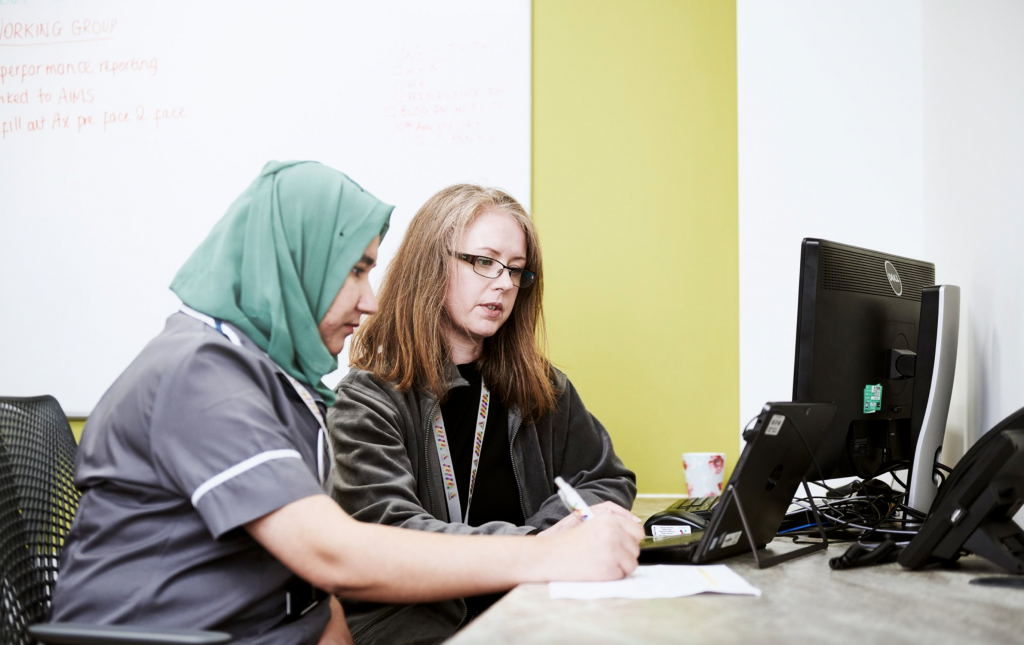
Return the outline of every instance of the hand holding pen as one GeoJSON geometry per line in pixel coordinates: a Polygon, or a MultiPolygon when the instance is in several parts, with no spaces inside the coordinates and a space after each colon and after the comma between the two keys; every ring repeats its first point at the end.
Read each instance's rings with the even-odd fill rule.
{"type": "Polygon", "coordinates": [[[557,487],[559,497],[569,510],[576,514],[581,521],[585,521],[592,518],[594,514],[592,510],[575,489],[570,486],[562,477],[558,476],[554,480],[557,487]]]}
{"type": "Polygon", "coordinates": [[[560,477],[556,477],[555,481],[561,501],[571,512],[559,522],[543,531],[542,534],[555,534],[572,528],[579,525],[582,521],[598,516],[608,514],[615,515],[632,520],[635,523],[641,523],[641,520],[626,509],[611,501],[602,502],[590,507],[578,492],[560,477]]]}
{"type": "Polygon", "coordinates": [[[560,554],[556,554],[552,561],[557,567],[565,567],[551,579],[567,580],[605,580],[621,578],[635,569],[643,532],[635,516],[612,502],[604,502],[592,508],[585,502],[580,494],[561,478],[557,476],[555,480],[560,499],[572,512],[556,524],[541,533],[545,544],[555,545],[560,554]],[[593,562],[583,563],[582,558],[592,558],[593,562]]]}

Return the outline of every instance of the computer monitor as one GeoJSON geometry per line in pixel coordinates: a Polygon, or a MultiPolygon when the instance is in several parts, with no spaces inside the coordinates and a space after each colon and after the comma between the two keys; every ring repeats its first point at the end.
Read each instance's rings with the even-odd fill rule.
{"type": "Polygon", "coordinates": [[[934,264],[819,239],[806,239],[802,241],[793,397],[794,402],[834,402],[838,408],[807,477],[813,480],[854,476],[866,479],[898,461],[910,467],[919,444],[928,444],[919,474],[932,490],[919,502],[927,509],[934,494],[932,466],[945,429],[955,358],[960,296],[957,287],[936,287],[934,264]],[[917,357],[922,330],[927,351],[917,357]],[[924,370],[923,378],[914,378],[918,367],[924,370]],[[928,441],[921,442],[925,430],[928,441]]]}

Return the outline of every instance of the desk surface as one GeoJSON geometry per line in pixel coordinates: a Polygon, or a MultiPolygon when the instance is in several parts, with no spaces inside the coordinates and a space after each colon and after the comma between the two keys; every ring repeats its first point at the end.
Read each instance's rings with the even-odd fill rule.
{"type": "MultiPolygon", "coordinates": [[[[703,595],[674,599],[642,600],[550,600],[546,584],[520,585],[447,643],[451,645],[551,644],[704,643],[783,643],[790,645],[817,643],[917,643],[966,645],[970,643],[1024,643],[1024,589],[982,587],[968,584],[972,578],[1001,574],[997,568],[976,557],[963,558],[956,569],[909,572],[894,564],[843,571],[831,571],[827,560],[843,553],[846,544],[835,544],[830,549],[759,571],[750,554],[723,561],[763,592],[761,597],[703,595]]],[[[642,499],[633,510],[643,518],[668,505],[669,499],[642,499]]],[[[789,547],[789,541],[777,540],[768,549],[779,553],[789,547]]]]}

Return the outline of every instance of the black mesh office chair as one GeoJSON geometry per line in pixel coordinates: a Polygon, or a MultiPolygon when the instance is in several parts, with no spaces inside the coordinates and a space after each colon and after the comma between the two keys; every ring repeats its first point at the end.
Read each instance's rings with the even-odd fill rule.
{"type": "Polygon", "coordinates": [[[228,642],[229,636],[222,633],[185,630],[152,630],[137,628],[39,624],[47,618],[64,540],[71,526],[81,496],[73,482],[75,456],[77,448],[70,426],[58,402],[51,395],[27,398],[0,397],[0,609],[0,645],[33,645],[37,640],[53,645],[213,644],[228,642]]]}

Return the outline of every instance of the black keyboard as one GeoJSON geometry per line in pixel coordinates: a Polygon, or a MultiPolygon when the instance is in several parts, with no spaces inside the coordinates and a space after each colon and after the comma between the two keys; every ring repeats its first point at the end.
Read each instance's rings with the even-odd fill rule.
{"type": "Polygon", "coordinates": [[[675,502],[667,508],[670,510],[677,510],[698,513],[706,513],[710,515],[711,510],[715,507],[721,498],[720,496],[707,497],[683,498],[675,502]]]}

